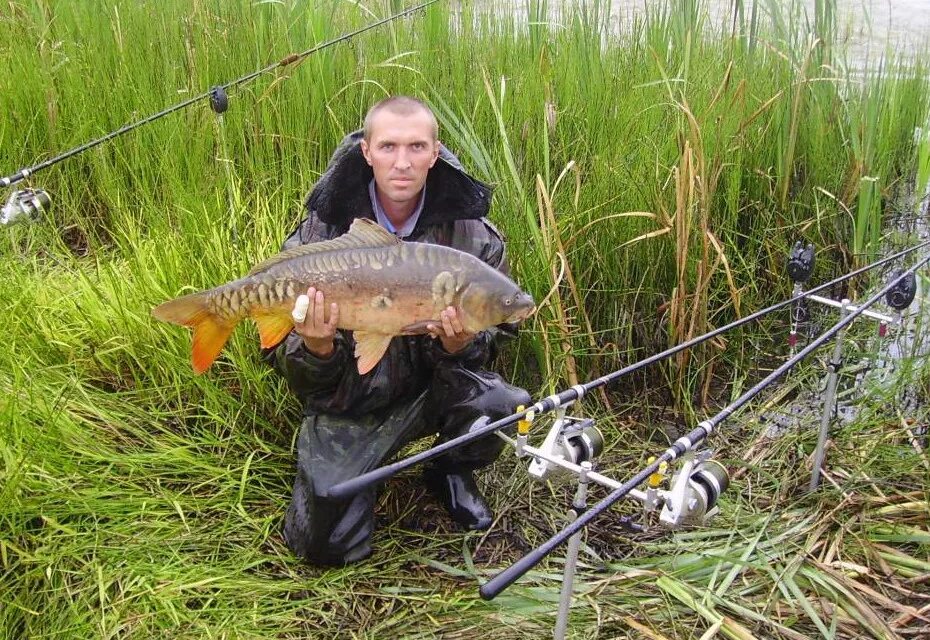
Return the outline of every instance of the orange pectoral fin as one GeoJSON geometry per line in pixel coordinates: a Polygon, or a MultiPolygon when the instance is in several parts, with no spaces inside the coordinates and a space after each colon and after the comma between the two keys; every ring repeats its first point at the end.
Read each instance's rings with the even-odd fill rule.
{"type": "Polygon", "coordinates": [[[441,320],[423,320],[404,326],[401,330],[401,335],[416,335],[428,333],[428,328],[431,324],[439,327],[443,326],[441,320]]]}
{"type": "Polygon", "coordinates": [[[360,375],[364,375],[373,369],[382,358],[387,350],[393,336],[388,334],[382,334],[363,331],[354,331],[354,338],[356,343],[355,348],[355,355],[357,359],[357,367],[360,375]]]}
{"type": "Polygon", "coordinates": [[[262,348],[270,348],[276,346],[284,339],[294,326],[293,320],[288,314],[256,314],[253,317],[257,325],[260,336],[262,348]]]}

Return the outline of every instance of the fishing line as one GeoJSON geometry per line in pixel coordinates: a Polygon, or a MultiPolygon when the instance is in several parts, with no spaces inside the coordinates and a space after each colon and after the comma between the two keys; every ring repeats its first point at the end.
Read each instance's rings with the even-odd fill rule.
{"type": "Polygon", "coordinates": [[[930,261],[930,253],[914,265],[891,280],[879,291],[843,318],[742,395],[714,416],[703,421],[691,432],[675,441],[661,456],[590,509],[586,511],[550,539],[498,574],[479,588],[482,599],[490,600],[531,569],[556,547],[569,538],[596,517],[645,481],[664,464],[673,461],[705,440],[717,426],[742,407],[769,385],[789,371],[808,355],[833,337],[908,276],[930,261]]]}
{"type": "Polygon", "coordinates": [[[531,407],[507,417],[473,428],[467,433],[405,459],[376,469],[330,487],[328,494],[329,498],[346,498],[355,494],[373,484],[383,481],[411,466],[434,458],[507,426],[513,425],[530,414],[538,415],[576,401],[592,390],[605,385],[623,376],[711,339],[721,334],[753,321],[839,283],[930,245],[930,241],[925,241],[914,246],[882,259],[742,318],[589,382],[577,385],[541,400],[531,407]]]}
{"type": "Polygon", "coordinates": [[[0,187],[8,187],[25,179],[37,172],[90,149],[116,137],[182,109],[204,99],[210,99],[211,107],[218,113],[224,112],[228,106],[227,89],[244,84],[270,71],[296,63],[317,52],[353,38],[367,31],[422,10],[440,0],[428,0],[418,5],[397,13],[315,46],[300,53],[292,53],[278,61],[224,84],[215,86],[208,91],[183,101],[138,121],[124,126],[101,137],[74,148],[50,159],[20,170],[13,174],[0,178],[0,187]]]}

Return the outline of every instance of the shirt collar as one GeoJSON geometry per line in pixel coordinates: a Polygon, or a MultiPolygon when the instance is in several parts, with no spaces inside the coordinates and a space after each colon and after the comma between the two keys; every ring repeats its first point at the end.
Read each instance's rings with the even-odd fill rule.
{"type": "Polygon", "coordinates": [[[385,213],[377,196],[376,184],[373,178],[369,183],[369,194],[372,206],[377,222],[392,233],[401,238],[405,238],[411,235],[417,223],[424,206],[425,198],[425,184],[421,191],[418,203],[411,215],[400,229],[396,229],[390,221],[385,213]]]}

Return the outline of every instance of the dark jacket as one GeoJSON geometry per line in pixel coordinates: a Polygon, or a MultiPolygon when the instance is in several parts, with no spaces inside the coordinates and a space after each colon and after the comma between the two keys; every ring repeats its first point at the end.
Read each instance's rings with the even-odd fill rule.
{"type": "MultiPolygon", "coordinates": [[[[293,330],[279,346],[265,353],[265,357],[287,381],[291,389],[302,402],[305,414],[332,413],[359,415],[388,409],[397,401],[414,397],[426,389],[433,377],[445,367],[462,367],[475,371],[485,366],[494,353],[494,341],[500,332],[513,333],[513,327],[501,327],[479,333],[468,347],[455,354],[448,354],[437,340],[425,335],[395,337],[382,360],[367,375],[359,376],[356,366],[351,332],[340,330],[336,336],[334,354],[325,359],[316,358],[306,350],[300,337],[293,330]]],[[[446,245],[470,253],[505,273],[509,273],[503,237],[487,219],[492,192],[488,186],[466,174],[457,158],[443,146],[439,158],[427,175],[424,206],[414,230],[406,240],[446,245]]],[[[347,136],[335,151],[325,172],[306,199],[307,216],[284,242],[282,249],[332,239],[346,232],[354,218],[375,219],[367,189],[374,173],[363,157],[359,143],[363,134],[359,131],[347,136]]]]}

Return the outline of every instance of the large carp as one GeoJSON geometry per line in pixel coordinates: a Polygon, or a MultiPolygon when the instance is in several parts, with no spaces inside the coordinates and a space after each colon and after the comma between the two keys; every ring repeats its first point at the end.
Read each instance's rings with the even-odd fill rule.
{"type": "Polygon", "coordinates": [[[534,309],[533,299],[506,276],[470,254],[440,245],[403,241],[369,219],[355,219],[347,233],[332,240],[299,246],[281,253],[255,266],[245,277],[212,289],[167,301],[151,311],[159,320],[193,328],[192,364],[196,373],[202,373],[215,361],[239,321],[250,316],[257,324],[263,349],[277,345],[295,325],[291,314],[297,297],[312,286],[323,292],[327,301],[339,304],[339,328],[353,331],[358,372],[365,375],[381,360],[393,336],[427,333],[428,324],[440,325],[440,312],[450,305],[457,309],[466,331],[477,332],[499,324],[523,321],[534,309]]]}

